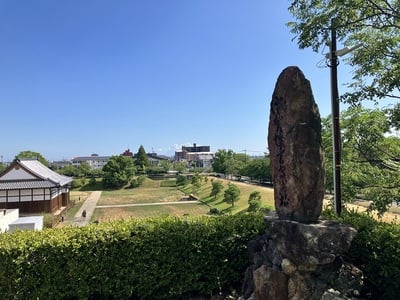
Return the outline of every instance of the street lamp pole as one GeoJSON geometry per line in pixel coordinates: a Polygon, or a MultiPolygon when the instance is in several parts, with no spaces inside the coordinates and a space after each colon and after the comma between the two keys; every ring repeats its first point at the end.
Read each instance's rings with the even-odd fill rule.
{"type": "Polygon", "coordinates": [[[339,121],[340,113],[339,102],[338,87],[337,70],[338,62],[336,44],[336,31],[334,23],[334,20],[331,20],[331,38],[330,57],[331,79],[331,93],[332,115],[332,123],[333,145],[333,156],[334,178],[334,200],[335,210],[336,214],[340,215],[342,210],[341,187],[341,149],[340,126],[339,121]]]}

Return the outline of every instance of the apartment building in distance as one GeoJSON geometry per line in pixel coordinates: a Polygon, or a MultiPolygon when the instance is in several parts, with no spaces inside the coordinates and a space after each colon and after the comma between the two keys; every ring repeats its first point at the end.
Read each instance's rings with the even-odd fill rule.
{"type": "Polygon", "coordinates": [[[192,146],[182,146],[182,149],[179,151],[175,151],[175,161],[187,162],[189,166],[195,167],[210,168],[212,167],[212,162],[214,157],[214,153],[210,151],[210,146],[198,146],[195,142],[192,146]]]}
{"type": "Polygon", "coordinates": [[[74,157],[71,161],[71,162],[73,166],[78,166],[84,162],[88,163],[89,166],[93,169],[102,169],[107,163],[111,156],[100,156],[97,154],[93,154],[90,156],[86,156],[74,157]]]}

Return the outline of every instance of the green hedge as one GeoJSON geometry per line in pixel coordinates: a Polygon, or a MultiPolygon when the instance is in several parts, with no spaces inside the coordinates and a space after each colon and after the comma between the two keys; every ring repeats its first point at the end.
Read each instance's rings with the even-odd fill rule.
{"type": "Polygon", "coordinates": [[[265,232],[262,215],[243,215],[234,216],[191,218],[171,218],[123,221],[81,227],[53,229],[39,232],[20,232],[0,235],[0,289],[3,299],[126,299],[138,297],[142,299],[163,299],[174,298],[184,295],[209,295],[224,290],[229,290],[239,286],[248,263],[247,242],[255,236],[265,232]]]}
{"type": "Polygon", "coordinates": [[[331,211],[326,211],[325,214],[327,218],[336,218],[358,230],[358,234],[353,241],[350,250],[345,259],[355,265],[363,271],[365,278],[365,286],[367,291],[372,299],[399,299],[400,295],[400,226],[396,224],[391,224],[377,221],[368,215],[351,211],[344,211],[339,218],[331,211]]]}

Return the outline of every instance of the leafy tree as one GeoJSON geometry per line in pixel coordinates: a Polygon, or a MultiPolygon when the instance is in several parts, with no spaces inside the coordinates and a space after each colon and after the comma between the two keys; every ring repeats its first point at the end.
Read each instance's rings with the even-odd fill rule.
{"type": "Polygon", "coordinates": [[[48,166],[48,162],[40,153],[28,150],[24,151],[21,151],[16,157],[16,159],[36,159],[43,164],[43,165],[48,166]]]}
{"type": "Polygon", "coordinates": [[[392,129],[396,131],[400,131],[400,103],[397,103],[393,108],[385,109],[385,111],[388,115],[390,121],[390,125],[392,129]]]}
{"type": "Polygon", "coordinates": [[[174,162],[173,163],[173,168],[176,172],[177,171],[181,173],[185,171],[187,167],[187,166],[186,162],[180,162],[176,161],[174,162]]]}
{"type": "Polygon", "coordinates": [[[138,170],[141,172],[145,173],[146,171],[146,169],[150,164],[148,157],[145,150],[143,146],[141,145],[138,150],[137,154],[135,155],[135,159],[134,163],[138,170]]]}
{"type": "Polygon", "coordinates": [[[214,196],[215,199],[216,197],[223,189],[223,185],[221,181],[219,180],[215,180],[217,181],[212,181],[212,187],[211,191],[210,196],[214,196]]]}
{"type": "Polygon", "coordinates": [[[90,176],[89,185],[93,186],[97,184],[97,182],[94,176],[92,176],[91,178],[90,176]]]}
{"type": "Polygon", "coordinates": [[[233,158],[234,152],[231,150],[220,149],[215,153],[212,165],[213,169],[214,172],[218,173],[227,174],[227,163],[226,163],[228,160],[233,158]]]}
{"type": "Polygon", "coordinates": [[[171,170],[173,166],[171,162],[168,160],[164,160],[160,162],[160,165],[163,171],[166,172],[171,170]]]}
{"type": "MultiPolygon", "coordinates": [[[[390,121],[383,110],[375,109],[367,109],[360,107],[353,107],[341,113],[342,135],[341,174],[342,192],[343,201],[351,201],[357,196],[372,202],[368,210],[376,210],[380,214],[387,210],[393,202],[400,203],[400,140],[397,136],[387,135],[390,130],[390,121]]],[[[323,143],[326,154],[326,172],[327,176],[328,188],[332,188],[332,148],[331,131],[327,121],[328,118],[323,120],[323,143]]]]}
{"type": "Polygon", "coordinates": [[[224,196],[224,201],[231,204],[232,206],[233,208],[234,206],[234,202],[240,199],[240,190],[235,184],[231,184],[231,182],[226,190],[225,189],[224,196]]]}
{"type": "Polygon", "coordinates": [[[129,183],[133,176],[135,172],[135,168],[132,160],[130,157],[122,156],[112,156],[107,163],[103,168],[104,175],[103,182],[104,186],[110,188],[120,188],[129,183]]]}
{"type": "Polygon", "coordinates": [[[232,151],[234,150],[229,150],[221,149],[223,150],[218,150],[215,154],[213,161],[212,168],[213,166],[213,171],[217,173],[221,173],[229,177],[233,175],[236,176],[240,175],[240,173],[245,164],[246,158],[245,154],[237,154],[232,151]]]}
{"type": "Polygon", "coordinates": [[[176,181],[176,185],[179,186],[184,186],[188,183],[188,179],[187,176],[182,175],[178,175],[176,181]]]}
{"type": "Polygon", "coordinates": [[[270,166],[270,159],[268,156],[264,156],[266,157],[260,158],[250,159],[244,167],[241,174],[244,176],[248,176],[252,179],[256,179],[262,182],[268,181],[272,181],[271,177],[270,166]]]}
{"type": "Polygon", "coordinates": [[[136,188],[142,185],[144,182],[146,178],[146,176],[144,175],[142,175],[132,179],[130,183],[130,188],[136,188]]]}
{"type": "Polygon", "coordinates": [[[390,97],[399,99],[400,77],[400,27],[400,2],[396,0],[367,0],[363,1],[355,0],[292,0],[289,10],[296,20],[287,24],[296,37],[299,48],[311,47],[316,53],[330,41],[331,20],[333,20],[333,25],[336,29],[338,40],[350,47],[361,43],[365,45],[362,49],[350,53],[345,57],[349,64],[354,67],[353,80],[348,86],[353,90],[342,97],[353,104],[365,99],[373,100],[390,97]]]}
{"type": "Polygon", "coordinates": [[[91,174],[92,169],[88,162],[84,161],[86,162],[83,162],[76,167],[76,175],[80,176],[81,177],[85,177],[91,174]]]}
{"type": "Polygon", "coordinates": [[[60,170],[58,171],[62,174],[64,174],[64,175],[73,177],[77,175],[77,168],[75,166],[71,165],[67,165],[65,166],[60,170]]]}
{"type": "Polygon", "coordinates": [[[249,206],[248,208],[248,212],[254,212],[258,211],[261,207],[261,193],[258,191],[253,191],[249,196],[248,202],[249,206]]]}
{"type": "Polygon", "coordinates": [[[0,163],[0,173],[2,173],[6,168],[6,166],[2,163],[0,163]]]}
{"type": "Polygon", "coordinates": [[[194,193],[198,191],[199,190],[201,186],[202,178],[197,172],[192,178],[191,181],[192,186],[193,184],[193,191],[194,193]]]}

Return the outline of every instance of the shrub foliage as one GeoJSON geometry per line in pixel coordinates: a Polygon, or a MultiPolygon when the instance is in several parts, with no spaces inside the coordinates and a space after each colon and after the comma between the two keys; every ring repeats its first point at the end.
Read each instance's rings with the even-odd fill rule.
{"type": "Polygon", "coordinates": [[[264,232],[262,215],[242,215],[233,216],[192,218],[175,218],[171,217],[154,219],[122,221],[87,226],[79,228],[75,227],[46,230],[39,232],[20,232],[0,235],[0,287],[3,299],[126,299],[137,297],[144,299],[168,299],[190,294],[209,295],[217,291],[233,289],[241,282],[248,262],[246,244],[253,237],[264,232]]]}
{"type": "Polygon", "coordinates": [[[359,231],[352,243],[350,250],[345,258],[348,261],[352,263],[363,271],[365,278],[365,286],[372,299],[398,299],[400,292],[400,278],[399,274],[400,268],[400,226],[395,224],[391,224],[378,221],[367,215],[358,213],[354,211],[346,211],[338,217],[334,215],[332,211],[326,211],[325,214],[330,218],[337,218],[341,221],[348,224],[359,231]]]}

